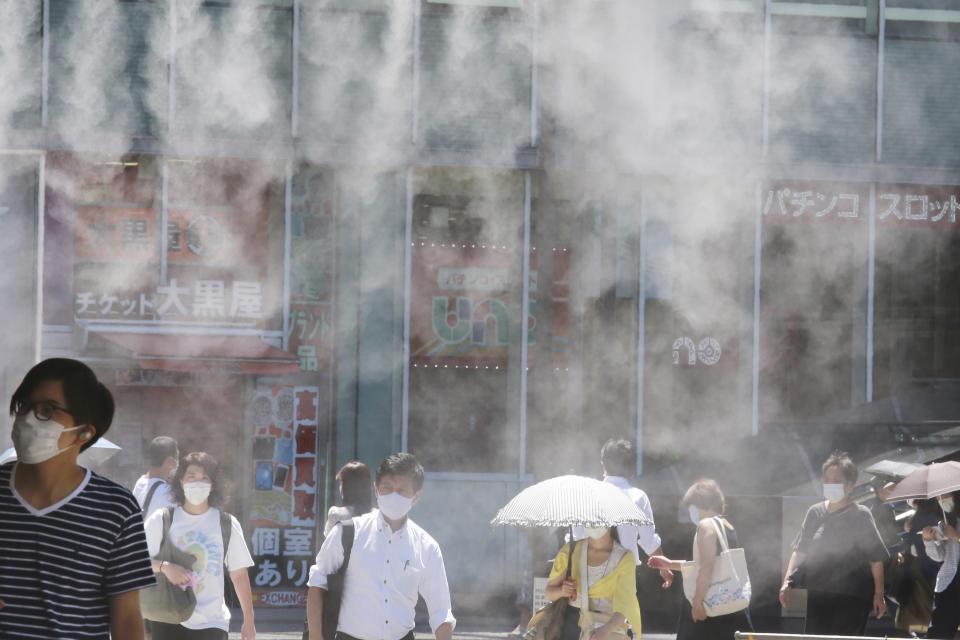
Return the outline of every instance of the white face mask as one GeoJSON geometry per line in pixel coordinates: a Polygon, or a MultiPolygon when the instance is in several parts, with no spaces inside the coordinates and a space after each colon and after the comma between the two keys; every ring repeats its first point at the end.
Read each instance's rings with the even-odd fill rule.
{"type": "Polygon", "coordinates": [[[949,513],[953,511],[955,504],[954,499],[951,495],[950,497],[940,498],[940,504],[942,509],[944,513],[949,513]]]}
{"type": "Polygon", "coordinates": [[[413,498],[408,498],[396,492],[383,495],[377,494],[377,501],[379,509],[385,517],[391,520],[401,520],[406,516],[412,507],[413,503],[413,498]]]}
{"type": "Polygon", "coordinates": [[[695,524],[699,524],[700,518],[699,509],[693,505],[689,505],[688,509],[690,520],[695,524]]]}
{"type": "Polygon", "coordinates": [[[212,487],[211,483],[201,481],[183,483],[183,487],[186,501],[193,505],[202,505],[207,499],[211,493],[212,487]]]}
{"type": "Polygon", "coordinates": [[[845,494],[844,485],[839,483],[823,483],[823,497],[829,501],[835,503],[839,502],[844,498],[845,494]]]}
{"type": "Polygon", "coordinates": [[[83,428],[88,425],[83,425],[67,428],[54,420],[38,421],[29,413],[23,416],[17,416],[13,424],[12,437],[18,460],[23,463],[32,464],[40,463],[52,458],[75,445],[71,445],[62,449],[58,447],[59,438],[62,433],[83,428]]]}
{"type": "Polygon", "coordinates": [[[598,540],[604,537],[607,533],[609,529],[606,527],[585,527],[585,531],[588,536],[593,539],[598,540]]]}

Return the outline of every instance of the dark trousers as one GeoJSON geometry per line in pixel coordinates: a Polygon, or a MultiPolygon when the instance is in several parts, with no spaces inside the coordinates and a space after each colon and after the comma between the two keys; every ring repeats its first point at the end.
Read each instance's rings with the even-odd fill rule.
{"type": "Polygon", "coordinates": [[[952,580],[945,590],[934,595],[933,610],[926,638],[947,639],[953,639],[960,622],[960,569],[952,580]]]}
{"type": "Polygon", "coordinates": [[[171,624],[154,621],[150,621],[150,627],[152,635],[152,640],[227,640],[228,636],[227,632],[217,628],[209,628],[194,630],[179,624],[171,624]]]}
{"type": "Polygon", "coordinates": [[[836,594],[808,589],[807,612],[804,633],[810,635],[837,635],[862,636],[865,631],[868,617],[872,609],[872,601],[861,597],[842,594],[836,594]]]}

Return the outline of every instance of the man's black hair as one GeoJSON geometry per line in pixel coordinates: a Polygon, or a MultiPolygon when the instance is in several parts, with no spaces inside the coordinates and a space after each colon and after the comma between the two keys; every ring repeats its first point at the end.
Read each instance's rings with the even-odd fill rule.
{"type": "Polygon", "coordinates": [[[382,461],[376,470],[375,479],[375,483],[379,485],[382,477],[389,475],[402,476],[407,476],[411,478],[413,482],[413,487],[415,491],[420,491],[424,483],[424,474],[423,467],[420,465],[412,454],[403,452],[392,454],[382,461]]]}
{"type": "Polygon", "coordinates": [[[105,385],[99,382],[94,372],[85,364],[77,360],[65,358],[50,358],[39,363],[30,369],[12,396],[10,403],[10,414],[14,415],[30,404],[30,394],[44,382],[54,380],[61,382],[67,409],[74,419],[77,426],[90,425],[95,429],[95,435],[81,446],[80,452],[86,450],[107,432],[112,422],[115,406],[112,395],[105,385]]]}
{"type": "Polygon", "coordinates": [[[168,436],[156,436],[150,443],[148,449],[149,467],[159,467],[170,457],[177,459],[179,450],[177,441],[173,438],[168,436]]]}
{"type": "Polygon", "coordinates": [[[620,439],[610,438],[603,446],[601,450],[601,461],[608,475],[614,476],[629,477],[635,473],[636,467],[636,457],[634,448],[631,442],[625,439],[620,439]]]}

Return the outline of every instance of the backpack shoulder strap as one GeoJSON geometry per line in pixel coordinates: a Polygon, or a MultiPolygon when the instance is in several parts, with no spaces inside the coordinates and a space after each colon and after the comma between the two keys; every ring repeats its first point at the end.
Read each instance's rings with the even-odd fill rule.
{"type": "Polygon", "coordinates": [[[355,534],[355,524],[352,518],[341,523],[342,529],[341,543],[342,543],[344,558],[342,566],[342,571],[345,572],[350,560],[355,534]]]}
{"type": "Polygon", "coordinates": [[[232,517],[230,513],[221,510],[220,515],[220,523],[222,539],[224,564],[226,564],[227,554],[232,532],[232,517]]]}
{"type": "Polygon", "coordinates": [[[168,538],[169,530],[171,526],[174,507],[167,507],[162,510],[162,532],[161,541],[158,550],[158,556],[163,552],[168,538]]]}
{"type": "Polygon", "coordinates": [[[144,503],[142,509],[142,515],[144,516],[148,515],[148,509],[154,495],[158,488],[164,481],[161,480],[151,485],[145,497],[144,503]]]}

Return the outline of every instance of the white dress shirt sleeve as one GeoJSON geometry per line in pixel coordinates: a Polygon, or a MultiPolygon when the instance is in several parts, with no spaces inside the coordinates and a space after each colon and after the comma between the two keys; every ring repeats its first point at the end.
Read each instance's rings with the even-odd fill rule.
{"type": "MultiPolygon", "coordinates": [[[[638,527],[638,540],[641,547],[647,555],[652,555],[654,551],[661,547],[662,541],[660,537],[656,532],[655,525],[644,525],[638,527]]],[[[649,500],[644,492],[638,491],[638,495],[635,502],[639,510],[653,523],[654,519],[651,505],[649,500]]]]}
{"type": "Polygon", "coordinates": [[[327,590],[327,576],[339,569],[343,562],[344,556],[341,536],[343,528],[339,523],[330,531],[317,554],[315,563],[310,569],[307,583],[308,587],[317,587],[327,590]]]}
{"type": "Polygon", "coordinates": [[[448,622],[455,627],[457,621],[453,615],[449,588],[441,551],[438,546],[434,546],[425,565],[419,590],[426,603],[429,615],[429,622],[431,629],[435,632],[440,625],[448,622]]]}
{"type": "Polygon", "coordinates": [[[935,562],[944,562],[945,558],[945,546],[944,541],[930,541],[924,540],[925,551],[928,557],[935,562]]]}

